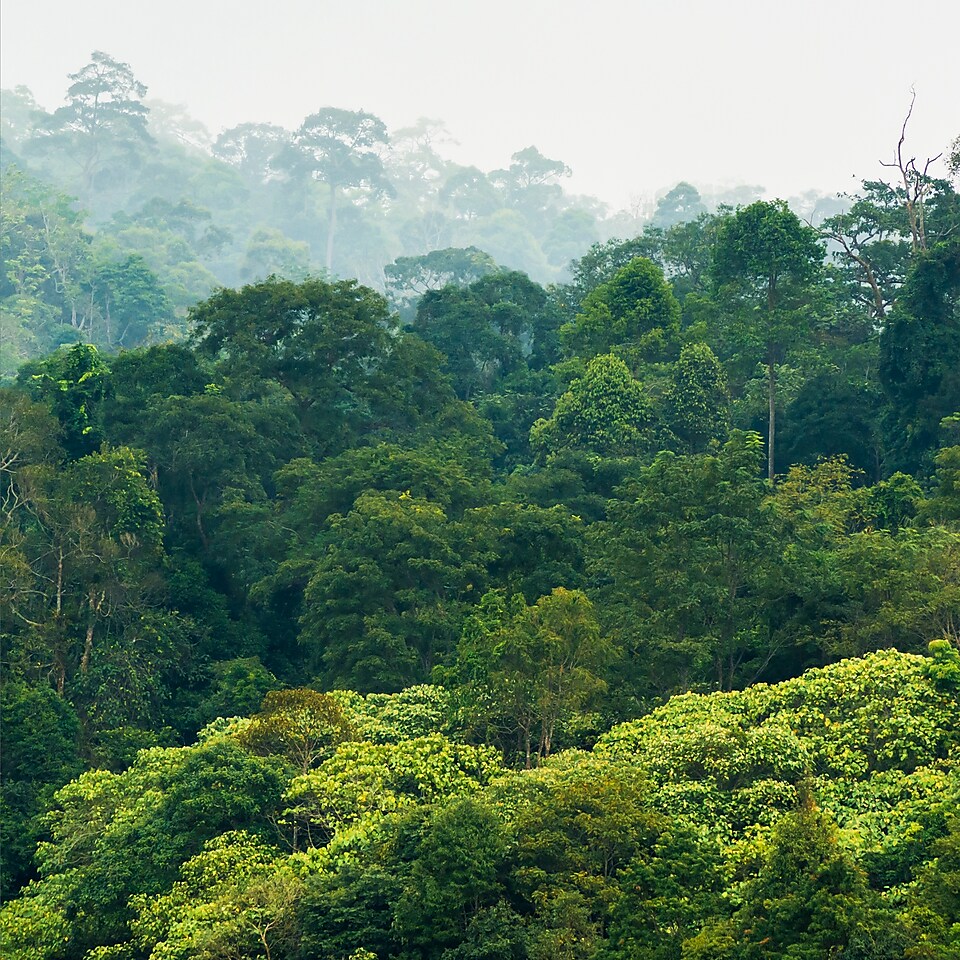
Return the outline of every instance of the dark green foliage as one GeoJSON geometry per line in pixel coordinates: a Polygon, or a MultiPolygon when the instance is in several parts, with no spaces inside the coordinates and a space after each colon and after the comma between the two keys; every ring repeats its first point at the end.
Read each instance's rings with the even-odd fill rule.
{"type": "Polygon", "coordinates": [[[624,872],[621,879],[622,895],[612,911],[608,945],[601,956],[611,958],[655,960],[682,960],[684,942],[693,939],[712,919],[725,916],[725,905],[721,896],[724,886],[719,851],[689,828],[678,825],[660,835],[649,851],[644,851],[624,872]]]}
{"type": "Polygon", "coordinates": [[[364,691],[393,691],[425,679],[440,656],[451,650],[459,631],[461,600],[483,574],[471,562],[458,528],[438,505],[413,497],[408,493],[379,494],[363,493],[348,514],[332,516],[325,539],[327,545],[312,571],[304,596],[301,639],[313,663],[322,668],[325,686],[344,685],[364,691]]]}
{"type": "Polygon", "coordinates": [[[500,271],[486,276],[461,289],[454,286],[428,291],[420,300],[413,329],[445,356],[445,365],[459,397],[466,399],[493,392],[505,378],[526,366],[539,367],[555,358],[556,320],[543,289],[521,273],[500,271]]]}
{"type": "Polygon", "coordinates": [[[913,472],[929,468],[928,459],[937,442],[937,431],[942,419],[960,410],[960,377],[956,376],[960,362],[960,240],[951,239],[917,256],[895,308],[890,315],[881,335],[880,375],[884,388],[895,404],[889,411],[889,428],[896,466],[913,472]]]}
{"type": "Polygon", "coordinates": [[[584,298],[578,316],[561,330],[561,341],[567,353],[588,360],[600,354],[617,352],[636,370],[641,363],[667,358],[674,349],[679,331],[680,307],[660,268],[650,260],[638,257],[621,267],[610,280],[599,285],[584,298]]]}
{"type": "Polygon", "coordinates": [[[439,957],[445,948],[455,946],[466,937],[471,926],[484,909],[492,907],[502,895],[508,848],[508,836],[493,809],[471,798],[442,807],[420,826],[404,889],[394,907],[394,929],[403,945],[420,949],[423,957],[439,957]]]}
{"type": "Polygon", "coordinates": [[[18,680],[6,680],[2,687],[2,703],[0,707],[0,728],[3,738],[3,749],[0,755],[0,778],[3,784],[3,797],[0,804],[0,876],[2,899],[10,899],[32,875],[32,857],[37,840],[44,835],[40,817],[49,807],[54,791],[78,774],[82,768],[79,752],[79,724],[74,710],[46,684],[28,684],[18,680]]]}
{"type": "Polygon", "coordinates": [[[531,444],[540,457],[547,458],[567,450],[580,451],[600,457],[625,457],[638,456],[651,450],[653,446],[652,424],[653,414],[642,386],[631,374],[626,364],[616,356],[608,354],[596,357],[590,361],[582,378],[572,381],[569,390],[559,398],[550,419],[537,421],[531,429],[531,444]]]}
{"type": "Polygon", "coordinates": [[[45,360],[24,366],[18,376],[18,383],[24,387],[34,399],[48,403],[52,412],[60,422],[62,442],[67,454],[73,458],[81,457],[96,450],[103,440],[102,405],[109,388],[109,373],[107,365],[94,346],[87,344],[77,344],[69,349],[63,349],[45,360]]]}

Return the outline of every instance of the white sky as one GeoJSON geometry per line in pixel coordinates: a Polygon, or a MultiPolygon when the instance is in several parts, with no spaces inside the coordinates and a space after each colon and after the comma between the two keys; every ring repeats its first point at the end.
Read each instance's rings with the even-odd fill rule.
{"type": "Polygon", "coordinates": [[[511,153],[531,144],[574,169],[567,188],[598,196],[617,206],[685,179],[701,185],[759,182],[773,195],[787,196],[811,188],[840,192],[881,174],[879,161],[891,158],[913,84],[918,96],[907,145],[923,157],[941,152],[960,131],[960,3],[950,0],[794,0],[592,0],[272,0],[268,3],[234,0],[4,0],[0,9],[0,82],[5,88],[24,83],[48,110],[61,103],[69,74],[82,68],[95,48],[129,64],[152,98],[183,104],[214,133],[244,121],[272,121],[291,128],[324,105],[371,111],[395,130],[425,116],[444,120],[459,145],[446,153],[489,170],[507,164],[511,153]]]}

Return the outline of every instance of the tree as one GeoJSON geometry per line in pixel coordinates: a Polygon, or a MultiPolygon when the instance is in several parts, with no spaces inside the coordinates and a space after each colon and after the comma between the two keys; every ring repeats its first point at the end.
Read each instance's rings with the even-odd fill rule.
{"type": "MultiPolygon", "coordinates": [[[[76,73],[67,75],[72,82],[67,91],[67,103],[53,112],[45,124],[49,132],[46,139],[61,147],[80,168],[81,188],[87,196],[109,184],[108,177],[121,176],[122,166],[136,161],[138,149],[152,140],[147,130],[148,109],[142,104],[147,88],[135,78],[129,64],[119,61],[100,51],[94,51],[89,63],[76,73]]],[[[36,142],[36,148],[45,144],[42,139],[36,142]]]]}
{"type": "Polygon", "coordinates": [[[679,359],[671,371],[671,381],[665,396],[666,418],[667,425],[680,440],[686,452],[701,453],[710,442],[723,440],[729,427],[729,395],[722,366],[708,345],[701,343],[684,345],[679,359]]]}
{"type": "Polygon", "coordinates": [[[705,681],[725,690],[760,675],[776,652],[777,639],[769,624],[775,608],[765,598],[766,584],[776,568],[777,529],[772,519],[760,509],[766,490],[756,471],[762,461],[762,444],[758,435],[735,432],[717,454],[680,457],[665,451],[619,490],[619,499],[608,505],[607,522],[594,527],[595,544],[603,561],[595,568],[609,578],[602,592],[605,621],[615,628],[620,644],[633,651],[645,674],[634,679],[640,690],[646,683],[659,692],[686,688],[705,681]]]}
{"type": "Polygon", "coordinates": [[[776,369],[789,347],[809,329],[813,286],[821,268],[823,253],[814,230],[803,225],[783,200],[770,202],[759,201],[730,215],[720,226],[714,260],[714,276],[720,298],[729,311],[734,338],[746,349],[759,351],[766,366],[768,386],[768,479],[773,482],[775,475],[776,369]]]}
{"type": "Polygon", "coordinates": [[[142,345],[155,332],[162,331],[173,319],[173,308],[165,291],[142,257],[132,254],[121,261],[103,265],[97,272],[95,282],[102,311],[106,343],[115,348],[129,348],[142,345]]]}
{"type": "Polygon", "coordinates": [[[519,596],[508,602],[500,593],[486,593],[476,614],[468,620],[458,650],[458,670],[467,681],[477,720],[492,727],[503,725],[505,737],[515,738],[515,750],[527,769],[551,755],[558,728],[563,721],[590,706],[606,688],[604,674],[616,657],[616,649],[601,633],[590,601],[582,592],[559,587],[528,607],[519,596]]]}
{"type": "Polygon", "coordinates": [[[660,834],[649,851],[644,851],[622,873],[620,883],[622,895],[613,907],[607,951],[600,956],[614,960],[642,957],[646,960],[681,960],[685,941],[691,940],[709,920],[724,914],[721,896],[723,885],[719,852],[713,844],[705,841],[691,828],[679,824],[660,834]]]}
{"type": "Polygon", "coordinates": [[[625,363],[614,355],[595,356],[587,366],[584,376],[573,381],[568,391],[559,398],[550,419],[536,421],[531,431],[531,444],[542,458],[565,450],[581,451],[600,457],[635,457],[650,449],[652,440],[651,429],[652,411],[642,386],[631,374],[625,363]]]}
{"type": "Polygon", "coordinates": [[[561,178],[570,176],[571,171],[563,162],[547,158],[533,145],[512,154],[510,166],[505,170],[495,170],[490,175],[490,181],[502,190],[508,207],[515,209],[523,216],[532,230],[539,235],[550,210],[557,205],[562,196],[562,189],[557,181],[561,178]]]}
{"type": "Polygon", "coordinates": [[[701,199],[699,192],[693,185],[685,181],[681,181],[658,200],[656,209],[651,220],[651,225],[662,228],[668,228],[678,224],[694,220],[702,214],[706,213],[706,208],[701,199]]]}
{"type": "Polygon", "coordinates": [[[240,275],[246,280],[255,282],[274,277],[300,282],[306,279],[310,272],[309,244],[291,240],[279,230],[264,228],[260,228],[253,233],[248,240],[240,275]]]}
{"type": "Polygon", "coordinates": [[[585,297],[602,284],[609,282],[618,271],[637,258],[653,258],[655,245],[645,235],[626,240],[617,238],[593,244],[585,255],[570,262],[571,281],[558,288],[556,295],[566,315],[572,317],[579,313],[585,297]]]}
{"type": "Polygon", "coordinates": [[[887,320],[880,338],[880,379],[893,404],[889,414],[888,429],[896,455],[895,465],[909,470],[930,469],[924,461],[937,444],[937,433],[942,419],[960,411],[960,379],[955,375],[960,362],[960,239],[953,238],[917,255],[896,307],[887,320]]]}
{"type": "Polygon", "coordinates": [[[301,773],[306,773],[325,756],[331,753],[338,744],[353,737],[351,727],[344,718],[341,708],[331,696],[307,689],[269,691],[265,697],[260,711],[252,717],[251,724],[243,729],[239,738],[244,745],[262,755],[282,755],[291,760],[301,773]]]}
{"type": "Polygon", "coordinates": [[[321,542],[321,555],[314,565],[304,596],[301,638],[313,663],[323,664],[325,683],[333,687],[339,684],[365,691],[391,691],[424,680],[441,656],[452,648],[459,630],[461,601],[482,572],[467,561],[466,544],[461,544],[457,528],[438,505],[395,491],[389,494],[361,493],[349,514],[332,516],[321,542]]]}
{"type": "Polygon", "coordinates": [[[407,319],[414,314],[419,299],[428,291],[441,289],[448,286],[465,287],[485,276],[500,269],[489,255],[475,247],[437,249],[423,255],[399,257],[384,268],[387,297],[403,318],[407,319]]]}
{"type": "Polygon", "coordinates": [[[64,349],[38,362],[23,366],[18,375],[18,382],[25,387],[34,399],[47,401],[54,416],[60,421],[63,447],[71,457],[77,458],[96,451],[102,441],[102,406],[109,389],[109,369],[96,348],[88,344],[77,344],[69,349],[64,349]]]}
{"type": "Polygon", "coordinates": [[[641,257],[632,260],[618,270],[610,280],[597,287],[583,299],[580,312],[572,322],[563,326],[560,331],[561,341],[567,353],[588,359],[604,353],[619,352],[635,371],[642,362],[661,359],[674,345],[679,332],[680,308],[660,268],[651,261],[641,257]]]}
{"type": "Polygon", "coordinates": [[[868,888],[863,875],[838,846],[835,827],[808,797],[805,806],[783,818],[774,830],[770,850],[759,876],[748,886],[745,903],[734,919],[740,947],[732,956],[746,960],[774,955],[795,957],[799,960],[815,960],[842,951],[851,955],[888,960],[904,956],[905,937],[895,917],[868,888]]]}
{"type": "Polygon", "coordinates": [[[483,909],[493,906],[502,894],[508,850],[508,836],[495,810],[476,799],[467,797],[439,807],[423,824],[417,839],[407,882],[395,906],[395,925],[401,941],[433,955],[443,948],[455,946],[464,939],[472,921],[483,909]]]}
{"type": "Polygon", "coordinates": [[[212,149],[214,155],[237,169],[248,182],[261,186],[280,176],[278,156],[284,147],[289,145],[293,135],[281,126],[267,123],[244,123],[222,132],[217,138],[212,149]]]}
{"type": "Polygon", "coordinates": [[[22,360],[84,337],[94,339],[99,333],[91,279],[95,269],[91,252],[91,237],[83,230],[83,214],[76,211],[74,200],[12,166],[4,168],[1,183],[4,215],[0,228],[0,246],[3,256],[3,272],[0,276],[0,292],[3,308],[0,313],[0,356],[11,374],[15,372],[15,360],[22,360]]]}
{"type": "Polygon", "coordinates": [[[375,193],[390,192],[379,153],[388,143],[386,127],[380,119],[371,114],[328,107],[308,116],[295,133],[293,143],[297,153],[297,162],[312,178],[324,182],[328,189],[326,263],[327,273],[333,272],[334,242],[337,224],[338,202],[343,192],[352,189],[366,189],[375,193]]]}
{"type": "Polygon", "coordinates": [[[418,304],[414,330],[443,353],[458,394],[463,399],[494,392],[499,384],[513,372],[523,369],[524,363],[541,364],[549,357],[554,317],[549,307],[545,290],[518,271],[498,271],[479,278],[461,291],[451,286],[425,293],[418,304]]]}
{"type": "Polygon", "coordinates": [[[382,296],[354,281],[327,282],[312,278],[298,284],[290,280],[271,278],[238,290],[223,289],[189,311],[199,355],[219,360],[219,366],[241,396],[258,396],[271,381],[290,393],[303,428],[319,445],[329,450],[339,448],[369,417],[369,382],[395,345],[391,335],[395,326],[382,296]]]}

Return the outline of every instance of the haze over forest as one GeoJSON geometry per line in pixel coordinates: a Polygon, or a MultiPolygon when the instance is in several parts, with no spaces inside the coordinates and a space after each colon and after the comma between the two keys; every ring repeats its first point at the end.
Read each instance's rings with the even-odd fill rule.
{"type": "Polygon", "coordinates": [[[769,4],[510,4],[163,4],[110,3],[4,3],[0,167],[0,955],[19,960],[953,960],[960,955],[960,149],[953,8],[910,7],[923,42],[913,42],[899,6],[804,4],[768,23],[769,4]]]}
{"type": "Polygon", "coordinates": [[[371,112],[396,131],[427,117],[445,123],[453,140],[451,159],[487,170],[505,167],[512,152],[531,144],[572,168],[571,192],[595,195],[613,209],[627,207],[632,197],[650,199],[684,179],[704,190],[754,183],[785,199],[812,188],[828,194],[844,191],[875,174],[877,161],[890,159],[892,137],[915,85],[919,98],[912,136],[930,156],[946,148],[953,136],[960,76],[953,46],[960,16],[950,3],[922,2],[913,5],[908,22],[923,34],[923,44],[907,43],[892,25],[903,22],[902,6],[889,0],[871,4],[869,17],[855,4],[833,4],[823,0],[771,8],[754,0],[721,4],[692,0],[656,6],[605,1],[590,5],[541,1],[442,4],[425,0],[306,4],[290,0],[273,3],[174,0],[161,6],[101,0],[83,10],[61,0],[8,0],[0,14],[0,87],[28,86],[48,111],[62,103],[65,74],[78,70],[96,48],[130,64],[153,98],[182,105],[215,136],[243,122],[270,122],[293,130],[304,117],[327,105],[371,112]],[[869,63],[853,65],[853,50],[870,50],[869,63]]]}

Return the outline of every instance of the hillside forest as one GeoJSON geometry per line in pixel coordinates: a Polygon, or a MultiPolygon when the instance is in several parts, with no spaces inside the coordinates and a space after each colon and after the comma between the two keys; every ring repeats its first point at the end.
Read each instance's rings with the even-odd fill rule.
{"type": "Polygon", "coordinates": [[[957,960],[960,933],[960,143],[938,164],[911,151],[908,119],[893,134],[894,156],[852,196],[762,199],[759,186],[712,197],[681,181],[650,209],[616,213],[562,190],[567,167],[526,146],[500,171],[445,161],[441,123],[392,132],[374,115],[324,107],[294,130],[249,122],[213,137],[182,108],[151,100],[129,66],[97,52],[69,81],[63,106],[47,113],[24,87],[3,92],[0,329],[1,954],[19,960],[957,960]]]}

